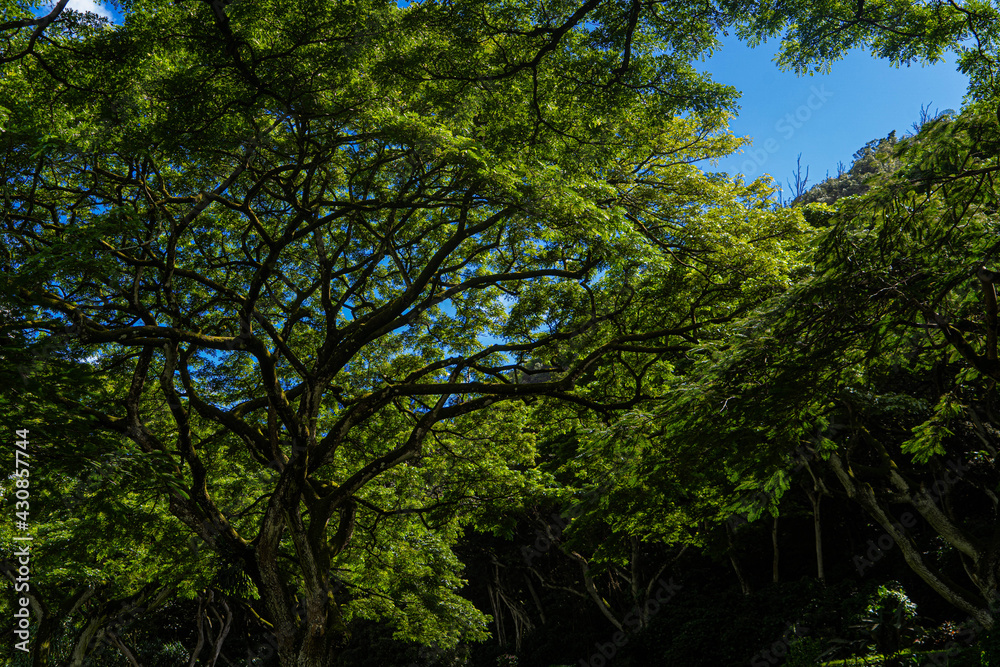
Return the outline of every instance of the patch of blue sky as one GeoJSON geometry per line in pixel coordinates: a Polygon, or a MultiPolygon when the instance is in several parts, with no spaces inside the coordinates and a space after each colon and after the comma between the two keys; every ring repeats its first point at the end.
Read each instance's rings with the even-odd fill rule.
{"type": "Polygon", "coordinates": [[[701,71],[710,73],[716,82],[732,85],[742,91],[739,115],[729,126],[736,135],[751,137],[752,143],[736,154],[720,159],[716,168],[703,163],[702,168],[743,175],[749,180],[769,174],[788,191],[800,152],[804,171],[808,164],[810,185],[823,181],[827,174],[836,175],[839,162],[849,167],[853,153],[872,140],[883,138],[895,130],[900,137],[908,132],[925,104],[932,110],[960,109],[969,79],[956,70],[954,53],[938,64],[894,68],[889,61],[877,59],[858,49],[833,64],[831,73],[802,76],[779,70],[773,59],[780,43],[776,39],[752,49],[731,35],[711,57],[698,65],[701,71]]]}
{"type": "MultiPolygon", "coordinates": [[[[120,9],[114,2],[98,2],[94,0],[70,0],[65,7],[78,12],[87,12],[99,15],[116,23],[120,22],[122,18],[122,14],[120,9]]],[[[34,12],[38,15],[43,15],[49,13],[56,4],[55,2],[49,2],[39,6],[34,12]]]]}

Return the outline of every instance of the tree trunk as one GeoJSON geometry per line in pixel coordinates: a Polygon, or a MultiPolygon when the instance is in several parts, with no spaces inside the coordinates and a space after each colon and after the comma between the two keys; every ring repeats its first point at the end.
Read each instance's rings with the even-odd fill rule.
{"type": "Polygon", "coordinates": [[[535,590],[530,578],[525,574],[523,575],[530,593],[540,617],[541,624],[546,625],[546,617],[545,612],[538,595],[535,590]]]}
{"type": "MultiPolygon", "coordinates": [[[[925,561],[922,552],[906,533],[900,529],[901,523],[891,520],[887,511],[876,498],[870,485],[858,481],[849,466],[844,464],[839,455],[833,454],[830,458],[830,463],[836,475],[851,498],[860,504],[873,519],[883,527],[899,548],[908,566],[942,597],[957,608],[970,615],[972,619],[988,630],[994,626],[993,611],[988,607],[983,607],[977,596],[957,584],[942,574],[931,569],[925,561]]],[[[914,504],[925,517],[931,513],[924,506],[920,499],[914,504]]],[[[986,593],[988,600],[990,594],[986,593]]]]}
{"type": "Polygon", "coordinates": [[[820,504],[822,496],[818,491],[805,490],[812,506],[814,525],[814,530],[817,576],[818,580],[825,583],[825,574],[823,558],[822,533],[821,525],[820,504]]]}
{"type": "Polygon", "coordinates": [[[726,523],[726,529],[727,541],[729,549],[729,557],[735,573],[740,584],[741,589],[743,596],[748,596],[752,593],[750,587],[744,576],[737,558],[732,529],[730,525],[726,523]]]}
{"type": "Polygon", "coordinates": [[[564,552],[579,563],[581,569],[585,587],[591,598],[599,608],[601,612],[617,630],[622,631],[623,627],[622,623],[616,618],[611,610],[605,602],[597,589],[590,572],[589,565],[585,558],[578,553],[564,550],[564,552]]]}

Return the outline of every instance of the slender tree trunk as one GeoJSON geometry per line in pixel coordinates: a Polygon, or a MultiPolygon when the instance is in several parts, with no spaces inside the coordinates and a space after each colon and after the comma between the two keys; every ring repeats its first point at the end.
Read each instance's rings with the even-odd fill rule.
{"type": "Polygon", "coordinates": [[[219,659],[225,641],[232,627],[233,617],[232,611],[226,600],[222,598],[221,603],[225,611],[226,615],[224,619],[219,617],[217,613],[215,614],[221,625],[220,633],[218,637],[209,667],[214,667],[219,659]]]}
{"type": "MultiPolygon", "coordinates": [[[[860,483],[855,477],[849,465],[842,460],[839,455],[833,454],[830,459],[831,466],[850,497],[861,505],[869,515],[883,527],[899,548],[908,566],[942,597],[957,608],[967,613],[984,628],[990,629],[994,626],[993,609],[981,607],[976,595],[960,586],[941,573],[929,567],[923,556],[922,552],[907,534],[900,529],[900,524],[892,519],[885,508],[878,502],[869,484],[860,483]]],[[[930,513],[918,502],[913,502],[916,507],[926,519],[930,513]]]]}
{"type": "Polygon", "coordinates": [[[634,535],[631,539],[631,580],[630,585],[633,602],[639,611],[640,628],[645,627],[647,621],[644,604],[645,600],[641,599],[642,595],[640,583],[639,552],[639,540],[634,535]]]}
{"type": "Polygon", "coordinates": [[[108,635],[112,642],[125,658],[131,667],[141,667],[134,655],[131,651],[118,636],[114,633],[109,632],[108,635]]]}
{"type": "Polygon", "coordinates": [[[529,577],[524,573],[524,577],[529,591],[539,614],[542,626],[546,624],[546,617],[545,612],[538,595],[529,577]]]}
{"type": "Polygon", "coordinates": [[[575,551],[569,551],[565,550],[563,551],[580,565],[585,587],[590,596],[602,613],[617,630],[621,631],[624,629],[622,623],[615,616],[600,594],[590,572],[589,565],[585,558],[575,551]]]}
{"type": "Polygon", "coordinates": [[[90,655],[90,648],[92,644],[99,644],[103,639],[105,631],[104,627],[107,621],[107,617],[102,615],[101,617],[91,619],[78,638],[71,655],[69,663],[70,667],[83,667],[85,659],[90,655]]]}
{"type": "Polygon", "coordinates": [[[807,489],[806,492],[812,505],[814,524],[814,530],[817,576],[818,580],[825,583],[825,573],[823,557],[822,534],[820,508],[820,503],[823,496],[817,491],[811,491],[807,489]]]}
{"type": "Polygon", "coordinates": [[[192,649],[188,667],[194,667],[197,662],[198,657],[205,643],[205,636],[204,627],[205,623],[204,612],[205,603],[204,594],[199,593],[198,598],[198,607],[195,616],[197,631],[197,641],[195,647],[192,649]]]}
{"type": "Polygon", "coordinates": [[[732,528],[727,523],[726,527],[727,541],[729,549],[729,557],[735,573],[740,584],[741,589],[743,596],[749,596],[751,592],[750,586],[744,576],[737,558],[732,528]]]}

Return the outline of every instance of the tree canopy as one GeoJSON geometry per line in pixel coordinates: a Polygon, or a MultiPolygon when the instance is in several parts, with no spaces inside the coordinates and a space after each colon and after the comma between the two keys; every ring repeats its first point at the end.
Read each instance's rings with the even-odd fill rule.
{"type": "MultiPolygon", "coordinates": [[[[861,44],[897,62],[935,58],[959,44],[976,91],[990,86],[994,9],[986,4],[743,3],[545,2],[248,2],[139,0],[120,4],[116,23],[58,5],[40,16],[18,1],[0,3],[0,198],[0,344],[16,372],[4,369],[5,422],[36,430],[43,503],[75,488],[76,506],[35,513],[42,543],[68,545],[89,532],[122,532],[98,546],[70,550],[65,568],[45,558],[33,587],[36,664],[95,661],[109,645],[136,662],[120,618],[195,609],[197,642],[187,660],[215,664],[231,631],[259,655],[264,636],[282,665],[334,665],[364,623],[385,623],[399,640],[447,648],[487,638],[489,617],[468,598],[458,545],[469,533],[511,537],[530,506],[569,497],[581,484],[600,487],[598,510],[581,518],[569,534],[589,551],[561,550],[582,570],[588,599],[620,630],[630,608],[649,599],[657,576],[642,578],[650,540],[703,547],[748,491],[767,488],[773,514],[791,478],[784,464],[809,441],[847,493],[888,530],[901,493],[965,559],[977,593],[941,579],[902,535],[908,562],[945,597],[989,626],[997,569],[994,525],[961,526],[915,490],[943,468],[953,421],[966,414],[991,452],[993,382],[998,379],[994,279],[996,104],[987,98],[893,146],[871,145],[858,154],[856,195],[805,209],[775,205],[771,183],[705,171],[699,166],[742,145],[725,129],[739,93],[698,73],[692,62],[715,47],[724,28],[752,41],[785,33],[782,63],[801,70],[861,44]],[[596,587],[598,573],[630,565],[631,598],[615,607],[596,587]],[[868,464],[883,485],[873,491],[855,476],[868,464]],[[78,470],[98,469],[92,484],[78,470]]],[[[987,470],[962,480],[994,503],[987,470]]]]}
{"type": "Polygon", "coordinates": [[[218,568],[237,568],[252,584],[246,605],[275,634],[283,664],[327,664],[352,617],[386,619],[406,638],[445,645],[482,636],[483,616],[456,595],[460,567],[449,549],[461,524],[542,480],[534,471],[530,416],[535,399],[549,396],[598,413],[624,409],[656,393],[647,380],[695,340],[702,326],[725,321],[783,281],[803,228],[799,214],[770,206],[767,186],[705,175],[690,163],[732,151],[739,143],[721,131],[734,91],[696,76],[687,60],[711,44],[710,18],[682,12],[626,29],[614,7],[548,8],[537,16],[506,4],[304,4],[130,4],[120,27],[66,10],[6,68],[3,172],[6,330],[30,343],[70,330],[83,368],[100,378],[100,390],[86,395],[51,388],[44,397],[97,431],[129,439],[161,480],[147,500],[176,518],[220,559],[218,568]]]}

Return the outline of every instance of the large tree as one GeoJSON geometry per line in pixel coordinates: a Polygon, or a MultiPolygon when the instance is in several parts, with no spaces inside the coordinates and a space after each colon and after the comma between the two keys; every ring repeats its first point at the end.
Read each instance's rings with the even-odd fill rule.
{"type": "MultiPolygon", "coordinates": [[[[659,480],[700,457],[712,456],[741,493],[734,506],[756,515],[775,506],[798,470],[827,470],[828,489],[840,488],[885,533],[878,550],[854,555],[857,572],[866,575],[887,548],[898,548],[908,566],[938,594],[985,627],[993,627],[1000,590],[1000,531],[997,491],[998,416],[996,384],[1000,377],[997,342],[997,219],[998,127],[995,100],[980,100],[953,118],[946,116],[926,123],[917,135],[900,141],[894,150],[866,156],[894,166],[864,182],[868,191],[828,204],[814,205],[805,216],[823,227],[812,254],[812,270],[788,290],[733,328],[736,335],[719,346],[717,359],[705,363],[697,381],[682,386],[661,416],[669,443],[647,465],[659,480]]],[[[711,482],[725,486],[725,479],[717,475],[711,482]]]]}
{"type": "Polygon", "coordinates": [[[609,415],[650,397],[652,371],[695,342],[700,328],[726,321],[782,280],[801,229],[798,213],[773,208],[764,185],[706,176],[690,163],[731,151],[739,142],[720,132],[733,91],[697,76],[687,61],[712,44],[718,12],[608,3],[523,5],[485,2],[398,5],[393,2],[328,3],[306,0],[290,3],[154,2],[129,4],[118,27],[67,10],[4,66],[1,177],[5,330],[26,346],[68,331],[76,338],[77,361],[92,365],[103,389],[87,394],[51,388],[34,396],[133,443],[157,473],[149,494],[216,555],[218,572],[247,576],[243,602],[273,633],[282,665],[328,665],[354,618],[388,619],[404,638],[446,645],[483,635],[483,616],[458,596],[460,567],[450,548],[464,520],[490,521],[485,509],[537,483],[530,420],[534,399],[545,396],[609,415]]]}

